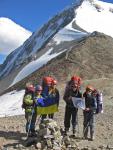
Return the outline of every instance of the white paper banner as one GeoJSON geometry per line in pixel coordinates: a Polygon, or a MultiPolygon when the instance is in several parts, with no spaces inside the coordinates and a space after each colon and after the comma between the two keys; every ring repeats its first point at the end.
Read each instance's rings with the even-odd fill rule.
{"type": "Polygon", "coordinates": [[[74,107],[83,109],[84,111],[85,107],[85,99],[83,98],[72,97],[72,100],[74,107]]]}

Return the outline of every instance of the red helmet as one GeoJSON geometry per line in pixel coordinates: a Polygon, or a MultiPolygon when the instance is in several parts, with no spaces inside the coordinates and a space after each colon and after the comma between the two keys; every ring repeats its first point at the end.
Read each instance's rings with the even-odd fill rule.
{"type": "Polygon", "coordinates": [[[80,85],[81,85],[81,78],[78,76],[73,76],[71,77],[71,81],[72,81],[77,84],[80,85]]]}
{"type": "Polygon", "coordinates": [[[76,76],[72,76],[71,79],[73,81],[78,81],[78,77],[76,76]]]}
{"type": "Polygon", "coordinates": [[[53,78],[49,76],[43,78],[43,82],[47,85],[51,85],[51,84],[53,80],[53,78]]]}
{"type": "Polygon", "coordinates": [[[86,91],[90,91],[88,90],[94,91],[94,88],[90,85],[89,84],[86,88],[86,91]]]}

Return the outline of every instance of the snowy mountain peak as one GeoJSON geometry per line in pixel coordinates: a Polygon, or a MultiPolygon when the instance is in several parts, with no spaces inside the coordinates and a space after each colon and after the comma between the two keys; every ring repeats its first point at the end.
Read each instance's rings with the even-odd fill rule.
{"type": "Polygon", "coordinates": [[[7,76],[13,72],[16,72],[16,75],[12,77],[11,75],[10,78],[10,82],[8,86],[16,83],[32,73],[32,71],[36,71],[50,60],[49,57],[52,59],[53,57],[54,56],[68,50],[71,50],[72,46],[71,47],[72,42],[76,42],[82,38],[89,36],[92,32],[96,31],[101,32],[108,35],[113,37],[113,32],[112,28],[113,26],[113,22],[110,21],[113,20],[113,12],[111,11],[113,7],[113,4],[111,4],[103,2],[96,0],[80,0],[82,1],[77,0],[72,6],[65,9],[60,13],[55,16],[51,19],[38,30],[32,34],[32,36],[24,42],[24,44],[10,54],[0,69],[0,77],[1,79],[7,76]],[[44,55],[49,53],[51,49],[51,54],[50,52],[48,56],[44,55]],[[45,58],[47,57],[48,59],[45,58]],[[28,68],[30,67],[31,69],[28,68]]]}
{"type": "Polygon", "coordinates": [[[23,44],[23,43],[31,34],[31,32],[25,29],[11,20],[12,19],[1,17],[0,20],[0,53],[3,54],[7,55],[8,54],[13,50],[14,50],[22,44],[23,44]]]}
{"type": "Polygon", "coordinates": [[[13,69],[21,67],[22,64],[24,63],[24,64],[28,63],[34,59],[34,56],[36,59],[38,51],[48,43],[46,42],[50,42],[49,41],[58,31],[71,22],[75,15],[75,13],[73,9],[71,8],[67,9],[69,10],[65,10],[59,14],[54,17],[44,25],[43,26],[40,30],[36,31],[29,39],[25,41],[23,45],[17,49],[12,53],[8,56],[6,60],[2,66],[0,72],[0,76],[7,76],[13,69]]]}
{"type": "Polygon", "coordinates": [[[96,31],[101,32],[105,34],[113,37],[113,29],[112,31],[113,22],[110,21],[113,19],[113,11],[112,13],[113,4],[108,3],[95,0],[93,1],[89,0],[85,0],[77,10],[76,8],[76,16],[75,18],[76,24],[86,31],[92,33],[90,32],[96,31]]]}
{"type": "Polygon", "coordinates": [[[84,0],[83,3],[88,3],[95,8],[96,8],[97,11],[101,12],[102,11],[106,11],[113,12],[113,4],[111,3],[101,1],[97,0],[84,0]]]}

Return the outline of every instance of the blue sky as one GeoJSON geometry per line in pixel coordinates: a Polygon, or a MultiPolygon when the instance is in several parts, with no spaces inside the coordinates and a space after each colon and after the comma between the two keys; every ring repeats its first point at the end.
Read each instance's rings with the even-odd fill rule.
{"type": "Polygon", "coordinates": [[[33,32],[34,31],[38,28],[44,23],[51,17],[56,14],[56,13],[60,11],[67,6],[72,4],[75,0],[0,0],[0,16],[7,17],[9,18],[18,24],[19,24],[29,30],[33,32]]]}
{"type": "MultiPolygon", "coordinates": [[[[76,0],[0,0],[0,17],[5,17],[9,18],[18,24],[34,33],[35,29],[36,30],[45,23],[53,16],[57,13],[64,9],[67,6],[71,5],[76,0]]],[[[5,57],[4,55],[0,55],[0,63],[3,62],[3,61],[5,57]]],[[[113,0],[106,1],[109,2],[113,3],[113,0]]]]}
{"type": "MultiPolygon", "coordinates": [[[[63,9],[67,6],[72,4],[72,3],[76,1],[77,0],[0,0],[0,17],[7,17],[9,18],[18,24],[19,24],[29,30],[33,32],[34,31],[38,28],[50,18],[55,15],[55,14],[63,9]]],[[[108,1],[113,3],[113,0],[108,0],[108,1]]],[[[103,1],[107,1],[107,0],[103,0],[103,1]]]]}
{"type": "MultiPolygon", "coordinates": [[[[63,9],[67,6],[72,4],[75,0],[0,0],[0,17],[5,17],[9,18],[13,21],[25,28],[31,31],[32,32],[36,31],[36,30],[50,19],[50,18],[63,9]]],[[[5,55],[1,55],[0,53],[0,63],[2,63],[5,57],[5,55]]]]}

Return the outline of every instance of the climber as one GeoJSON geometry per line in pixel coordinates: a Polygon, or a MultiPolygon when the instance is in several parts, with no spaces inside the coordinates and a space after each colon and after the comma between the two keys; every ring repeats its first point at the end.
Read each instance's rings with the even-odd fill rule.
{"type": "Polygon", "coordinates": [[[72,128],[73,134],[75,137],[76,132],[77,118],[77,116],[78,108],[75,107],[72,101],[72,97],[81,98],[82,98],[82,94],[80,90],[80,84],[81,84],[78,79],[79,79],[79,77],[73,76],[66,86],[63,98],[66,103],[65,111],[64,122],[65,131],[65,135],[67,135],[68,130],[69,132],[70,124],[70,120],[72,116],[72,128]]]}

